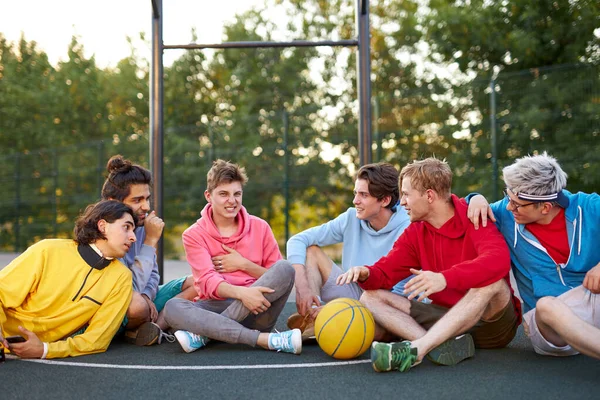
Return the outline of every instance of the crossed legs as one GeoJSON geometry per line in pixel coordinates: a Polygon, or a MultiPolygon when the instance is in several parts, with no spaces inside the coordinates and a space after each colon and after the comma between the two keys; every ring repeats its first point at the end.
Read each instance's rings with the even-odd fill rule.
{"type": "Polygon", "coordinates": [[[420,361],[427,353],[447,340],[467,331],[481,321],[494,321],[501,317],[507,306],[511,301],[511,294],[507,284],[504,280],[500,280],[488,286],[469,290],[462,299],[427,330],[416,322],[410,315],[411,302],[404,297],[382,290],[364,292],[360,300],[372,313],[378,326],[376,333],[382,339],[386,333],[411,341],[411,346],[417,349],[417,360],[420,361]]]}
{"type": "MultiPolygon", "coordinates": [[[[538,351],[539,342],[532,338],[532,341],[537,351],[542,354],[561,355],[571,355],[576,353],[573,350],[569,351],[568,346],[581,353],[595,358],[600,359],[600,329],[576,314],[570,306],[568,297],[564,299],[560,297],[544,297],[537,302],[535,312],[535,321],[538,330],[545,340],[556,347],[556,351],[550,352],[538,351]],[[566,347],[564,352],[559,351],[566,347]]],[[[597,296],[587,292],[585,296],[589,297],[588,301],[595,302],[597,296]]],[[[536,328],[536,327],[529,327],[529,331],[536,328]]],[[[576,288],[572,290],[582,290],[584,289],[576,288]]]]}

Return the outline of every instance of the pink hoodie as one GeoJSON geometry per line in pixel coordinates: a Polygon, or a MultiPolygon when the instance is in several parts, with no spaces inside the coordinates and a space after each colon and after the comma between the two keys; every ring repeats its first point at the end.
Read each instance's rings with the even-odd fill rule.
{"type": "Polygon", "coordinates": [[[199,295],[197,299],[216,299],[223,300],[217,293],[217,288],[223,281],[236,286],[251,286],[257,279],[242,271],[237,271],[230,273],[219,273],[214,270],[211,258],[219,255],[228,254],[222,247],[222,243],[236,250],[244,257],[254,263],[268,269],[276,262],[282,259],[278,244],[270,227],[266,221],[247,213],[246,209],[242,206],[237,217],[239,225],[236,233],[230,237],[222,237],[219,232],[212,218],[212,204],[207,204],[201,212],[201,218],[195,223],[185,230],[182,236],[187,259],[191,267],[195,283],[195,287],[199,295]]]}

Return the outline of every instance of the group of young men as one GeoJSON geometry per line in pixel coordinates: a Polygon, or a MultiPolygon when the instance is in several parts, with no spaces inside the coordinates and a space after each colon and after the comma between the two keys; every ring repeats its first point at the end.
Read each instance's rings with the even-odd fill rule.
{"type": "Polygon", "coordinates": [[[566,190],[566,176],[555,159],[545,154],[520,158],[503,170],[507,197],[490,205],[482,195],[472,194],[462,199],[451,193],[452,173],[446,162],[433,158],[411,162],[400,171],[388,163],[366,164],[356,173],[353,206],[329,222],[296,234],[287,242],[287,261],[283,259],[272,231],[265,221],[248,213],[242,204],[243,188],[248,179],[243,167],[217,159],[207,175],[206,202],[199,220],[183,232],[183,243],[192,274],[160,286],[155,249],[165,224],[150,208],[150,171],[118,156],[109,159],[101,201],[88,207],[75,223],[75,240],[44,240],[32,246],[0,272],[0,343],[22,358],[46,358],[74,356],[105,351],[113,337],[123,334],[128,342],[143,345],[177,341],[186,352],[196,351],[214,340],[297,354],[301,353],[303,340],[314,335],[314,320],[325,303],[346,296],[362,301],[375,317],[377,335],[370,352],[375,371],[406,371],[426,358],[440,365],[453,365],[474,355],[475,348],[500,348],[509,345],[522,321],[537,354],[563,356],[581,353],[600,358],[600,254],[592,239],[600,236],[600,198],[597,194],[571,193],[566,190]],[[288,319],[289,331],[271,332],[295,284],[297,312],[288,319]],[[341,265],[334,263],[321,248],[338,243],[343,245],[341,265]],[[522,303],[514,294],[509,277],[511,265],[522,303]],[[13,334],[26,338],[20,344],[9,340],[13,334]]]}

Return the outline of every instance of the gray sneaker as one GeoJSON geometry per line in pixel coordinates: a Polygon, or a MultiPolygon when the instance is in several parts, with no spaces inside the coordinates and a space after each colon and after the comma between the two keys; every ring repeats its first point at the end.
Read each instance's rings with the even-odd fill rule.
{"type": "Polygon", "coordinates": [[[455,365],[464,360],[473,357],[475,354],[475,348],[473,339],[470,334],[465,334],[455,338],[449,339],[429,352],[426,357],[435,364],[448,366],[455,365]]]}
{"type": "Polygon", "coordinates": [[[175,337],[162,331],[158,325],[152,322],[146,322],[142,324],[135,330],[126,331],[125,338],[127,342],[140,346],[149,346],[155,344],[161,344],[163,340],[171,343],[175,341],[175,337]]]}

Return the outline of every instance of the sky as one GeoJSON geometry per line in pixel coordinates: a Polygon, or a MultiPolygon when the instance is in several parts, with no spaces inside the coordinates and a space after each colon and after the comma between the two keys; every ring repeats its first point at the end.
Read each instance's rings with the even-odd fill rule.
{"type": "MultiPolygon", "coordinates": [[[[66,58],[69,44],[73,35],[77,35],[84,46],[86,58],[95,54],[97,64],[100,68],[115,66],[117,62],[130,54],[130,48],[126,38],[131,37],[140,56],[149,60],[151,52],[150,45],[139,41],[139,32],[145,32],[148,42],[151,34],[151,23],[152,13],[151,0],[5,0],[0,0],[0,32],[10,41],[17,42],[23,33],[27,41],[37,41],[39,49],[43,50],[48,54],[50,62],[55,66],[58,60],[66,58]]],[[[257,5],[263,5],[265,0],[163,0],[163,40],[165,45],[176,44],[185,44],[191,42],[191,28],[196,27],[199,43],[222,43],[223,22],[234,20],[234,16],[257,5]]],[[[172,61],[181,55],[181,50],[165,50],[164,57],[165,65],[169,65],[172,61]]]]}

